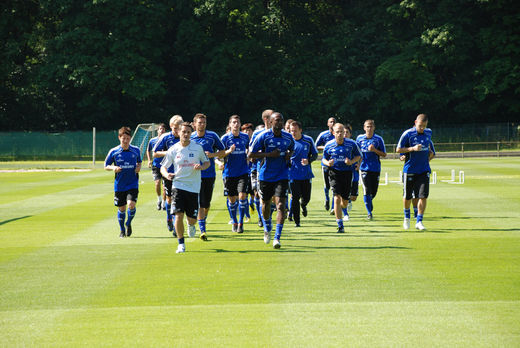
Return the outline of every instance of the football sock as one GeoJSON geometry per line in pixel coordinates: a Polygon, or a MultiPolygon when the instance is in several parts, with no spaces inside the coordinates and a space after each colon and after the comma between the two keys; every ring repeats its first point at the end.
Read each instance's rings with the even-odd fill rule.
{"type": "Polygon", "coordinates": [[[226,202],[227,207],[230,218],[231,219],[233,220],[233,216],[232,214],[231,207],[229,199],[227,199],[226,202]]]}
{"type": "Polygon", "coordinates": [[[414,217],[416,217],[417,219],[418,213],[418,208],[416,207],[413,208],[414,212],[414,217]]]}
{"type": "Polygon", "coordinates": [[[343,220],[341,219],[336,219],[337,224],[339,228],[343,228],[343,220]]]}
{"type": "Polygon", "coordinates": [[[206,231],[205,219],[199,219],[198,222],[200,231],[202,232],[200,233],[205,233],[206,231]]]}
{"type": "Polygon", "coordinates": [[[289,201],[288,210],[289,208],[289,216],[290,216],[294,215],[292,213],[292,207],[293,201],[292,196],[289,201]]]}
{"type": "Polygon", "coordinates": [[[329,195],[329,191],[328,189],[324,187],[324,192],[326,201],[329,201],[330,200],[329,195]]]}
{"type": "Polygon", "coordinates": [[[167,219],[168,220],[172,220],[171,208],[171,204],[167,202],[165,204],[167,219]]]}
{"type": "Polygon", "coordinates": [[[184,237],[182,238],[178,238],[178,243],[180,244],[184,244],[184,237]]]}
{"type": "Polygon", "coordinates": [[[235,203],[230,202],[229,205],[230,207],[231,217],[233,221],[233,223],[238,223],[237,217],[238,203],[239,205],[238,201],[233,202],[235,203]]]}
{"type": "Polygon", "coordinates": [[[274,239],[275,239],[279,240],[281,237],[283,226],[283,224],[276,224],[276,229],[274,239]]]}
{"type": "Polygon", "coordinates": [[[342,208],[342,211],[344,216],[348,216],[349,214],[348,213],[348,209],[346,208],[342,208]]]}
{"type": "Polygon", "coordinates": [[[370,214],[372,213],[372,197],[368,195],[364,195],[364,200],[365,206],[369,215],[370,214]]]}
{"type": "Polygon", "coordinates": [[[417,223],[422,222],[423,220],[423,216],[422,214],[418,214],[416,219],[417,223]]]}
{"type": "Polygon", "coordinates": [[[162,196],[158,195],[160,196],[157,196],[157,202],[161,203],[162,201],[162,196]]]}
{"type": "Polygon", "coordinates": [[[255,197],[254,199],[254,203],[257,211],[260,216],[261,214],[261,210],[260,199],[255,197]]]}
{"type": "Polygon", "coordinates": [[[334,200],[332,200],[331,205],[331,210],[334,210],[334,205],[335,207],[334,200]]]}
{"type": "Polygon", "coordinates": [[[404,212],[405,218],[410,219],[410,209],[404,209],[404,212]]]}
{"type": "Polygon", "coordinates": [[[119,211],[118,209],[117,214],[117,218],[120,226],[120,230],[123,231],[125,231],[125,227],[124,223],[125,223],[126,212],[124,211],[119,211]]]}
{"type": "Polygon", "coordinates": [[[267,220],[264,219],[264,231],[267,231],[268,232],[272,230],[272,219],[270,218],[267,220]]]}
{"type": "Polygon", "coordinates": [[[248,209],[248,203],[247,199],[242,199],[244,200],[239,200],[239,223],[242,224],[244,219],[245,214],[246,216],[246,212],[248,209]]]}
{"type": "Polygon", "coordinates": [[[129,226],[131,223],[134,217],[136,212],[136,208],[135,208],[132,210],[128,209],[127,212],[128,218],[126,224],[126,226],[129,226]]]}

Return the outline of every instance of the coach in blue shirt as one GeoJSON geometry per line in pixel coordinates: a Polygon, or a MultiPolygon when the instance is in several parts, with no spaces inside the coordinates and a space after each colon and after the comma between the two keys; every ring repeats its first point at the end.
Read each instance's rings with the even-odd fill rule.
{"type": "Polygon", "coordinates": [[[370,119],[364,122],[364,126],[365,134],[362,134],[357,137],[356,141],[361,150],[362,160],[360,167],[361,172],[361,176],[364,192],[364,201],[368,214],[367,219],[372,220],[373,205],[372,201],[375,197],[377,193],[379,184],[381,165],[380,157],[386,157],[386,151],[384,142],[382,137],[374,133],[375,129],[375,121],[370,119]]]}
{"type": "Polygon", "coordinates": [[[258,175],[262,204],[262,213],[264,220],[264,241],[267,245],[271,239],[272,222],[270,217],[271,205],[271,199],[274,197],[277,210],[277,221],[273,247],[278,250],[281,246],[280,241],[285,215],[285,202],[288,185],[290,159],[294,150],[294,139],[290,134],[283,130],[284,120],[282,113],[274,112],[270,117],[271,129],[266,130],[259,134],[253,142],[250,154],[250,158],[257,159],[261,159],[261,164],[258,170],[258,175]]]}
{"type": "Polygon", "coordinates": [[[410,207],[412,195],[418,199],[418,213],[415,228],[422,231],[426,229],[423,224],[423,215],[426,208],[426,202],[429,195],[429,178],[431,170],[429,162],[435,155],[435,151],[432,140],[432,133],[431,129],[427,128],[428,118],[426,114],[419,114],[416,119],[414,127],[405,131],[402,135],[398,143],[396,150],[397,153],[409,154],[404,164],[403,173],[403,193],[404,217],[403,227],[406,231],[410,226],[410,207]]]}

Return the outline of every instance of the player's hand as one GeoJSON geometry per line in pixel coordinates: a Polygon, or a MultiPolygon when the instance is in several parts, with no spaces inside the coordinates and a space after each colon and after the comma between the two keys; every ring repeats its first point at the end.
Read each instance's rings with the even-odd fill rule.
{"type": "Polygon", "coordinates": [[[372,152],[375,152],[375,148],[376,149],[374,145],[372,144],[371,143],[368,147],[368,150],[372,152]]]}
{"type": "Polygon", "coordinates": [[[201,170],[201,166],[202,167],[199,163],[195,163],[197,164],[194,164],[193,168],[195,169],[193,170],[201,170]]]}
{"type": "Polygon", "coordinates": [[[334,165],[334,159],[332,158],[328,161],[329,163],[329,167],[333,167],[334,165]]]}
{"type": "Polygon", "coordinates": [[[122,171],[122,168],[118,166],[115,166],[113,170],[114,170],[115,173],[118,173],[122,171]]]}
{"type": "Polygon", "coordinates": [[[152,161],[148,161],[148,168],[151,168],[152,166],[152,161]]]}
{"type": "Polygon", "coordinates": [[[280,155],[280,151],[277,147],[276,149],[268,153],[267,152],[267,157],[279,157],[280,155]]]}
{"type": "Polygon", "coordinates": [[[214,153],[208,152],[210,151],[205,151],[206,156],[209,158],[215,157],[214,153]]]}
{"type": "Polygon", "coordinates": [[[229,153],[231,153],[235,150],[236,146],[235,144],[232,144],[229,149],[229,153]]]}
{"type": "Polygon", "coordinates": [[[406,157],[405,155],[401,155],[399,158],[400,161],[404,161],[406,157]]]}
{"type": "Polygon", "coordinates": [[[301,163],[304,167],[305,166],[309,164],[309,162],[307,158],[302,158],[301,163]]]}
{"type": "Polygon", "coordinates": [[[167,178],[168,180],[172,181],[175,176],[175,174],[173,173],[168,173],[167,178]]]}
{"type": "Polygon", "coordinates": [[[345,162],[345,164],[349,165],[353,164],[353,163],[350,158],[347,157],[344,162],[345,162]]]}
{"type": "Polygon", "coordinates": [[[422,147],[422,144],[418,144],[416,145],[412,148],[414,152],[415,151],[421,151],[422,147]]]}

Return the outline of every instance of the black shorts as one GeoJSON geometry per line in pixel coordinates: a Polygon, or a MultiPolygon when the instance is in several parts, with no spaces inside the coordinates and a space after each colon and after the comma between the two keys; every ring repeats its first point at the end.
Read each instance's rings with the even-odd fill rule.
{"type": "Polygon", "coordinates": [[[199,203],[198,198],[199,197],[198,193],[191,192],[180,189],[172,188],[172,199],[171,210],[172,214],[181,213],[183,212],[188,217],[195,219],[197,218],[198,212],[199,203]]]}
{"type": "Polygon", "coordinates": [[[373,198],[376,196],[378,189],[380,177],[380,172],[362,171],[361,174],[362,186],[363,184],[364,195],[369,196],[373,198]]]}
{"type": "Polygon", "coordinates": [[[252,171],[250,175],[251,189],[255,191],[258,191],[258,180],[257,176],[258,172],[255,170],[256,171],[252,171]]]}
{"type": "Polygon", "coordinates": [[[329,179],[329,174],[330,168],[326,166],[322,166],[322,173],[324,182],[324,186],[328,191],[331,187],[329,179]]]}
{"type": "Polygon", "coordinates": [[[278,197],[283,197],[283,198],[287,197],[288,184],[288,180],[282,180],[275,182],[268,182],[259,180],[259,191],[261,199],[266,202],[271,200],[273,196],[278,197]]]}
{"type": "Polygon", "coordinates": [[[245,174],[238,177],[228,177],[224,178],[224,185],[225,189],[227,192],[227,196],[234,197],[234,196],[238,196],[239,193],[246,193],[247,191],[247,186],[249,178],[250,177],[246,174],[245,174]]]}
{"type": "Polygon", "coordinates": [[[172,181],[167,179],[163,177],[163,184],[165,195],[168,197],[172,197],[172,181]]]}
{"type": "Polygon", "coordinates": [[[352,182],[352,171],[339,171],[331,168],[328,172],[329,172],[329,176],[330,186],[334,195],[340,195],[345,201],[349,198],[351,190],[352,182]]]}
{"type": "Polygon", "coordinates": [[[215,177],[209,177],[207,178],[201,178],[201,186],[199,196],[199,204],[201,208],[209,208],[211,203],[214,186],[215,181],[215,177]]]}
{"type": "Polygon", "coordinates": [[[403,173],[403,178],[404,182],[403,187],[403,197],[407,200],[414,198],[428,198],[429,194],[429,185],[430,175],[429,171],[424,173],[416,174],[403,173]]]}
{"type": "Polygon", "coordinates": [[[359,194],[359,181],[352,181],[351,186],[350,194],[351,198],[353,196],[357,197],[359,194]]]}
{"type": "Polygon", "coordinates": [[[151,169],[153,178],[154,181],[160,180],[162,179],[162,175],[160,171],[160,168],[154,166],[153,165],[151,169]]]}
{"type": "Polygon", "coordinates": [[[130,189],[130,190],[118,192],[117,190],[114,194],[114,205],[118,207],[124,206],[126,205],[128,201],[132,201],[137,202],[138,196],[138,189],[130,189]]]}

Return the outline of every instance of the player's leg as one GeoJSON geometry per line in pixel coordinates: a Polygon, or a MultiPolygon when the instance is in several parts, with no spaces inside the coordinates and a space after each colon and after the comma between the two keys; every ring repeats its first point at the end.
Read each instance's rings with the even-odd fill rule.
{"type": "Polygon", "coordinates": [[[414,176],[403,172],[403,198],[404,216],[403,227],[406,231],[410,226],[410,208],[413,191],[414,176]]]}
{"type": "Polygon", "coordinates": [[[306,217],[308,213],[307,208],[308,203],[310,202],[312,189],[312,183],[310,179],[308,179],[302,181],[301,190],[301,203],[302,213],[304,217],[306,217]]]}
{"type": "Polygon", "coordinates": [[[275,183],[274,200],[276,205],[277,211],[277,221],[273,245],[274,249],[280,249],[281,245],[280,241],[282,233],[284,222],[286,215],[285,211],[286,205],[286,201],[288,186],[288,180],[281,180],[275,183]]]}
{"type": "Polygon", "coordinates": [[[138,197],[138,189],[134,189],[127,191],[127,198],[126,196],[128,209],[127,211],[126,232],[126,237],[130,237],[132,233],[132,228],[131,224],[136,213],[136,204],[138,197]]]}
{"type": "Polygon", "coordinates": [[[329,178],[329,168],[327,167],[322,166],[322,176],[324,181],[324,185],[325,205],[325,210],[328,212],[330,208],[329,190],[331,189],[329,178]]]}
{"type": "Polygon", "coordinates": [[[353,183],[352,179],[353,173],[351,170],[346,172],[342,172],[341,174],[345,181],[344,186],[345,184],[346,197],[342,193],[340,202],[341,204],[340,208],[343,214],[343,221],[349,221],[348,205],[350,201],[350,199],[354,194],[357,198],[358,190],[358,184],[357,180],[355,183],[357,186],[353,189],[353,183]]]}
{"type": "Polygon", "coordinates": [[[117,208],[117,218],[120,229],[120,233],[119,237],[123,239],[126,235],[125,223],[126,215],[126,192],[114,192],[114,204],[117,208]]]}
{"type": "Polygon", "coordinates": [[[416,229],[421,230],[421,231],[426,229],[423,224],[423,217],[426,207],[427,203],[427,199],[429,195],[429,173],[424,173],[419,175],[418,175],[416,183],[417,189],[415,190],[416,196],[414,197],[418,197],[418,212],[416,220],[416,229]]]}
{"type": "Polygon", "coordinates": [[[261,206],[263,222],[264,234],[264,241],[267,245],[270,241],[271,237],[272,224],[271,215],[271,204],[272,198],[274,194],[274,184],[269,182],[259,181],[259,193],[260,191],[262,205],[261,206]]]}
{"type": "Polygon", "coordinates": [[[290,207],[291,211],[290,213],[292,216],[296,227],[300,227],[300,201],[302,193],[301,191],[302,191],[301,187],[302,185],[301,180],[291,180],[289,184],[292,194],[291,202],[290,207]]]}
{"type": "Polygon", "coordinates": [[[174,238],[176,235],[176,228],[174,222],[174,220],[175,214],[172,214],[172,181],[167,179],[163,178],[163,183],[166,196],[166,202],[165,206],[166,214],[166,219],[168,230],[173,233],[174,238]]]}
{"type": "Polygon", "coordinates": [[[161,182],[162,177],[160,171],[160,169],[154,166],[152,166],[152,176],[153,176],[155,192],[157,197],[157,210],[161,210],[163,202],[162,201],[162,191],[161,182]]]}
{"type": "Polygon", "coordinates": [[[172,188],[172,193],[171,198],[172,202],[171,207],[171,213],[175,215],[175,228],[179,245],[176,252],[181,253],[185,252],[184,229],[184,218],[185,210],[186,198],[183,193],[186,191],[172,188]]]}
{"type": "Polygon", "coordinates": [[[236,232],[241,233],[245,230],[243,228],[244,219],[246,215],[246,211],[248,210],[247,191],[248,175],[244,175],[239,177],[237,182],[237,186],[239,211],[239,219],[237,228],[236,232]]]}

